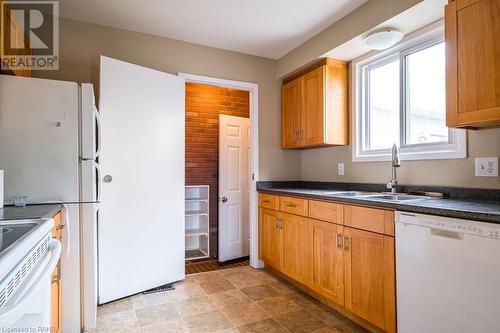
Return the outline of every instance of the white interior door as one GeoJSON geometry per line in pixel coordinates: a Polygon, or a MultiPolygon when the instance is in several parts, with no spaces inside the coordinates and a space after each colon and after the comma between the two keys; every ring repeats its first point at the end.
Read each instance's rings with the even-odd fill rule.
{"type": "Polygon", "coordinates": [[[219,235],[218,244],[219,254],[218,252],[219,261],[225,261],[249,255],[249,212],[250,174],[249,170],[250,152],[250,118],[220,115],[219,120],[219,220],[218,231],[219,235]]]}
{"type": "Polygon", "coordinates": [[[184,278],[184,185],[185,181],[184,160],[185,149],[184,124],[185,80],[177,76],[101,56],[100,79],[100,101],[99,106],[103,128],[100,161],[103,177],[102,199],[99,211],[98,229],[99,303],[104,303],[184,278]]]}

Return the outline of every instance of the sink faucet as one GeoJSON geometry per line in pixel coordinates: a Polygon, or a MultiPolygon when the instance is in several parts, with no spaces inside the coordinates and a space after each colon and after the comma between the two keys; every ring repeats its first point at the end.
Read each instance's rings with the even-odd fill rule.
{"type": "Polygon", "coordinates": [[[392,151],[392,177],[391,182],[387,184],[387,188],[391,190],[391,193],[398,193],[397,188],[398,182],[396,172],[396,168],[400,167],[400,159],[398,149],[396,145],[397,144],[393,144],[392,151]]]}

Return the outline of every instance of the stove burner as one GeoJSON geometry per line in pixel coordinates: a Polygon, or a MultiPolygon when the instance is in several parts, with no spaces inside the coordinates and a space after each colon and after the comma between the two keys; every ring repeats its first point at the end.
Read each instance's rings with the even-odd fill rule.
{"type": "Polygon", "coordinates": [[[6,234],[14,230],[13,229],[12,227],[11,227],[0,227],[0,234],[6,234]]]}
{"type": "Polygon", "coordinates": [[[11,245],[28,233],[38,224],[32,223],[12,224],[5,225],[7,224],[0,224],[0,254],[11,245]]]}

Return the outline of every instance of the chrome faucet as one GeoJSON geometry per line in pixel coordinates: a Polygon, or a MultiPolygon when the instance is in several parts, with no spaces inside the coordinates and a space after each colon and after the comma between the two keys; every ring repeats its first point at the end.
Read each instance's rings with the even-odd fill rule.
{"type": "Polygon", "coordinates": [[[392,178],[390,182],[386,185],[388,189],[390,189],[392,194],[393,193],[397,193],[399,191],[397,190],[398,182],[396,172],[396,168],[400,167],[400,159],[398,149],[396,145],[397,144],[393,144],[392,151],[392,178]]]}

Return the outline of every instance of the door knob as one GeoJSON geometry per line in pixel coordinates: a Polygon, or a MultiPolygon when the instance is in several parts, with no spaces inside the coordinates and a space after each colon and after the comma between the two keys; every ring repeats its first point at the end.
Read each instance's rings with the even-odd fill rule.
{"type": "Polygon", "coordinates": [[[226,197],[222,197],[221,200],[223,203],[224,203],[228,201],[228,198],[226,197]]]}
{"type": "Polygon", "coordinates": [[[103,181],[106,183],[110,183],[112,180],[112,176],[110,175],[106,175],[103,177],[103,181]]]}

